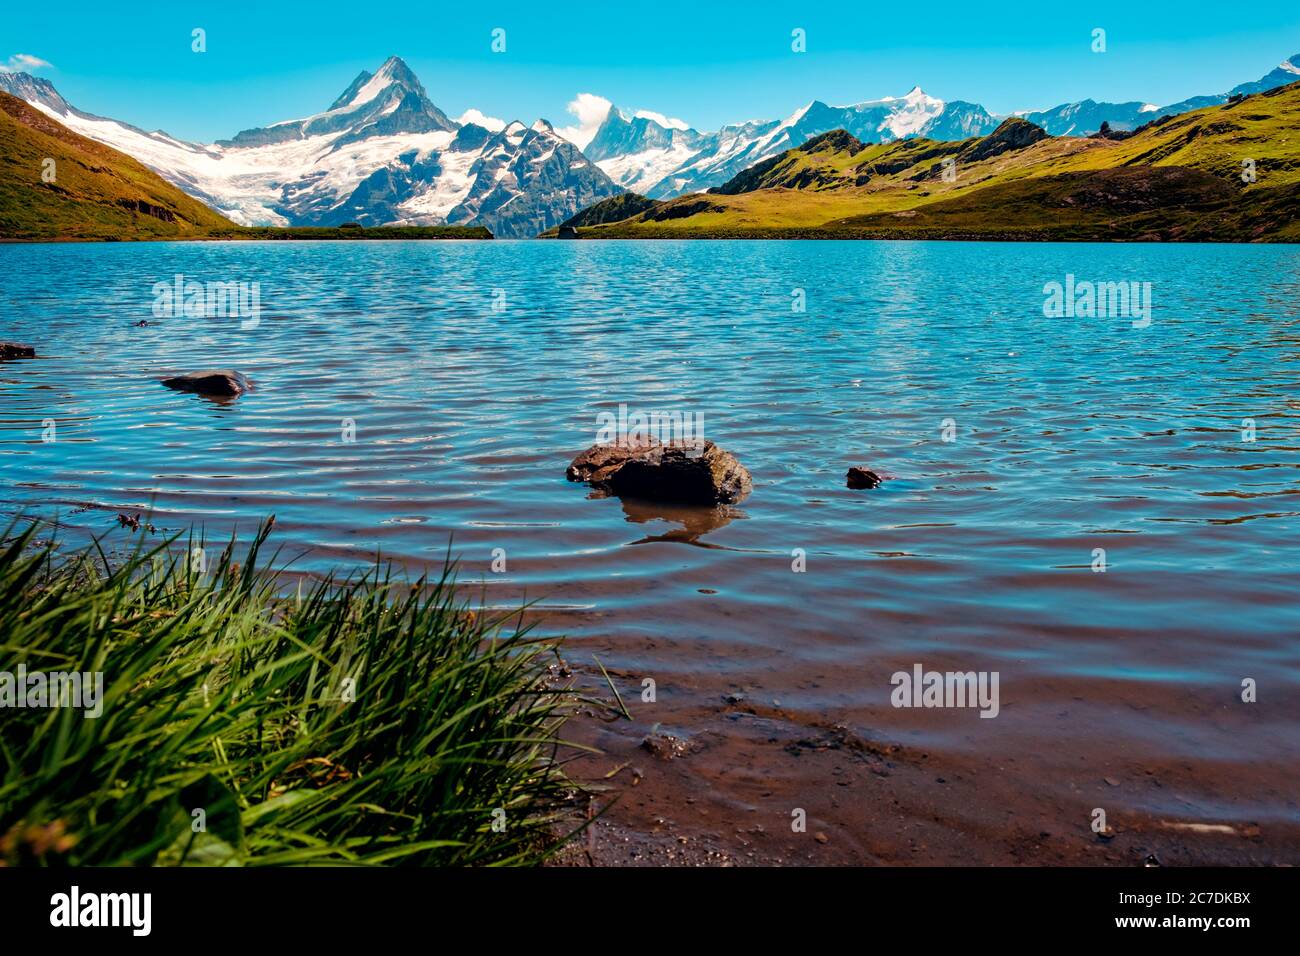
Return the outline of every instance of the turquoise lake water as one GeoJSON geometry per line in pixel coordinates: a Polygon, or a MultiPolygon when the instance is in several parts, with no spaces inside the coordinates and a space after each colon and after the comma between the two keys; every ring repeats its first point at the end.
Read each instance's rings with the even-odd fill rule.
{"type": "Polygon", "coordinates": [[[666,684],[758,687],[796,715],[841,715],[900,738],[1011,751],[1070,747],[1090,734],[1107,734],[1124,753],[1156,752],[1223,765],[1287,767],[1274,794],[1208,787],[1178,795],[1194,814],[1300,818],[1294,799],[1300,708],[1300,251],[1296,247],[834,242],[499,242],[66,244],[0,246],[0,337],[36,345],[40,358],[0,364],[0,495],[7,510],[58,516],[78,533],[110,531],[118,512],[152,509],[160,530],[251,531],[259,517],[275,513],[277,538],[308,572],[363,562],[377,550],[412,567],[439,564],[449,545],[493,604],[535,598],[548,628],[666,684]],[[753,494],[716,512],[598,498],[563,477],[568,460],[596,440],[598,415],[620,407],[702,415],[705,436],[735,454],[753,473],[753,494]],[[1003,718],[954,724],[928,723],[889,708],[889,673],[913,663],[1002,672],[1003,718]],[[260,314],[252,328],[238,317],[156,317],[154,286],[179,274],[196,281],[258,283],[260,314]],[[1150,324],[1125,316],[1047,318],[1044,285],[1065,280],[1150,283],[1150,324]],[[243,370],[257,390],[224,405],[159,386],[163,376],[213,366],[243,370]],[[893,476],[875,491],[846,490],[843,473],[856,463],[893,476]],[[1245,713],[1237,699],[1243,677],[1258,681],[1261,701],[1245,713]]]}

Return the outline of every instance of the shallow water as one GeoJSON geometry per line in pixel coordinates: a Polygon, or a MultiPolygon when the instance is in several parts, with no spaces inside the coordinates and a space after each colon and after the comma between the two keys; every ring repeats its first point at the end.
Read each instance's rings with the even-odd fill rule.
{"type": "Polygon", "coordinates": [[[497,242],[0,245],[0,337],[36,344],[41,358],[0,365],[0,493],[7,510],[36,509],[84,530],[109,530],[118,511],[152,508],[159,528],[252,529],[259,515],[276,514],[276,538],[314,571],[363,560],[376,549],[413,566],[439,564],[449,544],[494,604],[535,598],[546,628],[599,651],[605,663],[701,701],[722,686],[777,700],[789,720],[835,718],[885,737],[958,751],[1032,755],[1034,785],[1050,789],[1069,760],[1159,757],[1206,768],[1179,792],[1142,796],[1146,809],[1201,818],[1300,819],[1295,799],[1300,728],[1300,309],[1300,252],[1295,247],[831,242],[497,242]],[[718,514],[597,498],[563,478],[568,459],[597,439],[597,414],[629,408],[703,414],[706,437],[735,453],[754,475],[752,496],[718,514]],[[890,675],[917,662],[929,668],[1000,672],[1001,718],[891,708],[890,675]],[[260,283],[261,321],[249,330],[232,318],[154,318],[154,283],[180,273],[191,279],[260,283]],[[1152,282],[1151,325],[1137,329],[1130,318],[1045,318],[1043,285],[1066,278],[1152,282]],[[227,365],[247,373],[257,390],[226,405],[162,388],[157,380],[171,373],[227,365]],[[844,488],[847,466],[862,463],[895,477],[871,492],[844,488]],[[1239,702],[1242,679],[1258,681],[1259,703],[1239,702]],[[1270,766],[1276,788],[1246,783],[1270,766]],[[495,548],[505,549],[506,573],[490,569],[495,548]],[[807,312],[791,311],[801,288],[807,312]]]}

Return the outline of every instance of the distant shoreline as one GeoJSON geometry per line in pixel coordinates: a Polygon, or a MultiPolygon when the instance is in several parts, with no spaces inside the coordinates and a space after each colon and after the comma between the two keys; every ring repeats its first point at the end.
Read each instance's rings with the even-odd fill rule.
{"type": "Polygon", "coordinates": [[[381,227],[242,227],[236,230],[174,236],[147,235],[107,236],[66,236],[0,237],[0,243],[159,242],[247,241],[376,241],[491,240],[496,237],[485,227],[440,226],[434,227],[381,227]]]}
{"type": "MultiPolygon", "coordinates": [[[[667,241],[863,241],[896,242],[900,241],[973,243],[986,242],[1036,244],[1065,243],[1085,243],[1119,245],[1298,245],[1294,240],[1269,238],[1247,239],[1187,239],[1151,236],[1107,237],[1088,235],[995,234],[991,235],[956,233],[931,234],[898,232],[865,234],[860,232],[792,229],[788,234],[766,231],[750,233],[738,232],[657,234],[579,235],[576,240],[567,239],[562,241],[633,241],[644,242],[667,241]]],[[[553,235],[542,235],[538,239],[553,240],[559,238],[553,235]]]]}

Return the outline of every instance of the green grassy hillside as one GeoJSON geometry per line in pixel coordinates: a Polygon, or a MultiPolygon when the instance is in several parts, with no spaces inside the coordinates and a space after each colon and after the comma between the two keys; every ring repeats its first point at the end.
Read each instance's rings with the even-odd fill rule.
{"type": "Polygon", "coordinates": [[[22,100],[0,92],[0,237],[7,239],[160,239],[202,235],[213,229],[235,229],[234,224],[165,181],[132,157],[72,132],[22,100]],[[49,166],[46,160],[53,160],[53,181],[46,182],[42,174],[49,166]]]}
{"type": "Polygon", "coordinates": [[[1051,137],[1026,120],[1008,119],[991,135],[955,143],[917,139],[866,146],[842,130],[830,132],[748,169],[718,189],[661,202],[619,222],[578,227],[579,238],[921,238],[1296,241],[1300,238],[1300,83],[1156,122],[1122,139],[1051,137]],[[1242,180],[1245,160],[1252,160],[1255,182],[1242,180]]]}

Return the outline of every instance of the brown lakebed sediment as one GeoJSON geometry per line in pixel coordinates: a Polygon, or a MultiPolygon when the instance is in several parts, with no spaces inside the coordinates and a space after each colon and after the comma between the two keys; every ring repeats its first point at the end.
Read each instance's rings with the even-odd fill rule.
{"type": "MultiPolygon", "coordinates": [[[[1065,865],[1107,866],[1288,865],[1300,860],[1300,828],[1291,821],[1235,815],[1232,804],[1263,795],[1286,801],[1290,787],[1284,774],[1226,759],[1191,762],[1155,748],[1138,753],[1117,751],[1102,733],[1085,744],[1072,734],[1065,743],[1048,730],[1029,743],[1025,732],[1060,694],[1077,701],[1077,714],[1057,712],[1057,725],[1097,712],[1121,715],[1134,706],[1134,688],[1122,682],[1047,683],[1034,701],[1017,688],[1008,708],[1023,715],[999,742],[973,750],[969,741],[982,722],[975,712],[913,711],[900,723],[882,709],[867,716],[875,725],[860,726],[851,716],[800,713],[756,687],[743,692],[708,674],[657,691],[654,705],[640,701],[638,672],[610,672],[632,720],[588,707],[567,724],[565,737],[601,751],[571,763],[569,774],[591,789],[592,808],[609,808],[555,862],[573,865],[1065,865]],[[900,737],[954,729],[964,744],[898,742],[900,737]],[[1202,814],[1208,801],[1221,804],[1221,816],[1209,823],[1202,814]],[[796,809],[807,815],[803,833],[790,826],[796,809]],[[1107,811],[1103,832],[1092,829],[1097,807],[1107,811]]],[[[604,675],[578,667],[579,685],[593,696],[610,698],[604,675]]],[[[827,684],[833,675],[822,671],[799,679],[827,684]]],[[[1175,706],[1179,693],[1153,704],[1175,706]]],[[[570,645],[565,657],[579,661],[570,645]]]]}

